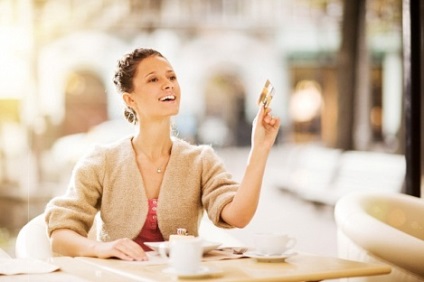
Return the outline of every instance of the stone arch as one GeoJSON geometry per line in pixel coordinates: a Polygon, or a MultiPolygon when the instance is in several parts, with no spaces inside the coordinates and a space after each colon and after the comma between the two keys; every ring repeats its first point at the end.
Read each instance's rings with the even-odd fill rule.
{"type": "Polygon", "coordinates": [[[77,70],[68,74],[65,86],[65,112],[61,127],[61,135],[66,135],[84,132],[87,132],[90,128],[103,122],[108,119],[107,106],[107,98],[104,85],[101,79],[97,74],[87,70],[77,70]]]}
{"type": "Polygon", "coordinates": [[[79,32],[59,39],[44,47],[39,58],[39,68],[38,72],[39,78],[40,105],[42,114],[51,118],[56,125],[61,124],[65,118],[66,100],[66,89],[70,75],[81,71],[85,74],[89,74],[90,80],[94,83],[95,80],[104,86],[104,91],[106,99],[107,117],[112,118],[122,116],[121,109],[115,105],[121,103],[119,96],[116,93],[113,83],[113,73],[117,60],[127,49],[127,44],[119,39],[104,33],[98,32],[79,32]]]}
{"type": "Polygon", "coordinates": [[[275,115],[285,118],[287,114],[286,102],[288,90],[285,72],[281,63],[277,60],[281,55],[271,40],[267,41],[256,37],[236,32],[227,32],[225,33],[213,33],[201,36],[187,43],[181,48],[179,56],[175,58],[175,67],[180,74],[179,79],[183,94],[181,112],[185,115],[194,116],[200,121],[204,118],[207,111],[207,98],[205,85],[214,77],[225,76],[229,75],[235,77],[245,93],[243,104],[243,111],[249,124],[257,113],[257,100],[266,79],[270,79],[277,90],[272,107],[275,115]]]}
{"type": "MultiPolygon", "coordinates": [[[[245,107],[246,95],[246,91],[241,80],[240,75],[237,71],[232,71],[228,68],[226,69],[212,73],[206,80],[204,93],[205,105],[205,114],[202,121],[210,121],[211,119],[216,122],[221,122],[221,124],[227,132],[226,136],[216,136],[223,138],[220,145],[230,146],[231,145],[249,145],[251,126],[247,119],[245,107]]],[[[207,142],[209,140],[201,140],[207,142]]]]}

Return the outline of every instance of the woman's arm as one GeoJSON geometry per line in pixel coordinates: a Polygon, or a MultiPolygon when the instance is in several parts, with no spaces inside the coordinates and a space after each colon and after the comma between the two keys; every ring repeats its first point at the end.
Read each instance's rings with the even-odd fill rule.
{"type": "Polygon", "coordinates": [[[92,240],[81,235],[74,231],[67,229],[58,229],[53,232],[51,236],[51,243],[52,251],[62,255],[75,257],[79,256],[105,258],[110,258],[115,257],[123,260],[132,261],[142,261],[147,260],[147,256],[141,247],[137,243],[130,239],[124,238],[109,242],[103,242],[92,240]]]}
{"type": "Polygon", "coordinates": [[[83,256],[105,258],[116,257],[125,260],[143,260],[148,259],[141,247],[135,242],[130,239],[120,239],[110,242],[102,242],[90,239],[84,235],[89,231],[86,229],[92,226],[95,216],[99,209],[99,204],[103,195],[103,182],[106,166],[105,150],[100,147],[95,147],[90,153],[85,156],[77,163],[71,178],[69,186],[65,195],[53,199],[46,205],[45,216],[51,243],[52,251],[59,254],[69,256],[83,256]]]}
{"type": "Polygon", "coordinates": [[[258,113],[253,123],[252,136],[252,144],[245,172],[239,188],[232,202],[226,205],[222,210],[221,217],[225,222],[233,226],[241,228],[246,226],[253,217],[257,209],[262,182],[268,156],[277,136],[280,124],[280,119],[272,117],[270,109],[260,106],[258,113]]]}

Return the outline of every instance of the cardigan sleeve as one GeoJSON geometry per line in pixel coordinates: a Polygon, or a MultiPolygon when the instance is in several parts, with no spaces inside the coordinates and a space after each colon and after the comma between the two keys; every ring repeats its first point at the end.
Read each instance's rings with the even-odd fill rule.
{"type": "Polygon", "coordinates": [[[239,186],[239,183],[233,180],[231,174],[227,172],[222,161],[210,146],[204,146],[204,149],[202,153],[202,203],[211,221],[217,226],[225,228],[231,228],[233,227],[222,220],[221,213],[224,207],[233,200],[234,197],[239,186]]]}
{"type": "Polygon", "coordinates": [[[86,237],[93,223],[96,214],[100,206],[102,191],[102,184],[105,172],[105,152],[96,146],[92,151],[82,158],[76,165],[73,171],[69,185],[65,194],[52,199],[46,206],[45,217],[48,227],[48,233],[49,237],[55,229],[70,229],[86,237]]]}

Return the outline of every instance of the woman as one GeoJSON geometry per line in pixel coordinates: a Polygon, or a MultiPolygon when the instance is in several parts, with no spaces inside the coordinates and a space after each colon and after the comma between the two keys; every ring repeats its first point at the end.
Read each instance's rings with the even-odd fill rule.
{"type": "Polygon", "coordinates": [[[225,228],[246,226],[252,218],[257,208],[264,171],[267,159],[278,132],[280,120],[271,116],[270,110],[260,106],[254,122],[252,133],[252,145],[244,176],[240,184],[234,181],[210,146],[196,146],[171,136],[171,116],[178,114],[181,96],[177,77],[170,63],[157,51],[150,49],[137,49],[122,58],[119,62],[114,81],[126,105],[125,115],[128,121],[138,125],[138,132],[132,137],[125,138],[107,146],[99,146],[79,161],[73,172],[70,184],[65,195],[52,199],[46,208],[46,218],[53,251],[62,255],[107,258],[114,257],[126,260],[147,260],[144,242],[168,240],[170,235],[176,233],[177,228],[184,228],[192,235],[198,235],[198,226],[204,210],[215,225],[225,228]],[[98,211],[97,224],[97,241],[86,238],[98,211]]]}

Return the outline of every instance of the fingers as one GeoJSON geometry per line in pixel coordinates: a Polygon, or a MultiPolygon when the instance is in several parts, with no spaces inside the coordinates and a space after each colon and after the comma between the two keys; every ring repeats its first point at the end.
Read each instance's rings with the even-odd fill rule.
{"type": "Polygon", "coordinates": [[[119,239],[119,243],[116,245],[116,249],[121,253],[118,255],[122,255],[122,259],[128,260],[132,260],[143,261],[148,260],[148,259],[145,253],[141,247],[137,243],[132,240],[127,238],[119,239]]]}
{"type": "Polygon", "coordinates": [[[141,247],[137,243],[130,239],[126,238],[122,238],[114,241],[105,243],[101,248],[99,257],[104,258],[115,257],[123,260],[130,261],[145,261],[149,259],[141,247]]]}
{"type": "Polygon", "coordinates": [[[267,115],[271,113],[271,108],[265,106],[261,104],[259,107],[257,114],[255,118],[254,122],[261,122],[267,115]]]}
{"type": "Polygon", "coordinates": [[[258,111],[253,121],[253,123],[254,125],[258,123],[258,121],[264,120],[263,119],[265,112],[265,107],[261,104],[258,109],[258,111]]]}
{"type": "MultiPolygon", "coordinates": [[[[262,119],[263,121],[263,125],[267,128],[278,128],[280,124],[280,120],[279,118],[272,115],[272,111],[270,108],[266,108],[262,111],[264,112],[263,115],[264,115],[262,119]]],[[[263,106],[262,108],[264,108],[263,106]]]]}
{"type": "Polygon", "coordinates": [[[266,109],[262,104],[259,108],[258,112],[253,123],[252,134],[252,146],[264,148],[270,148],[274,143],[278,133],[280,124],[280,120],[278,117],[274,117],[271,112],[271,108],[267,107],[266,109]]]}

